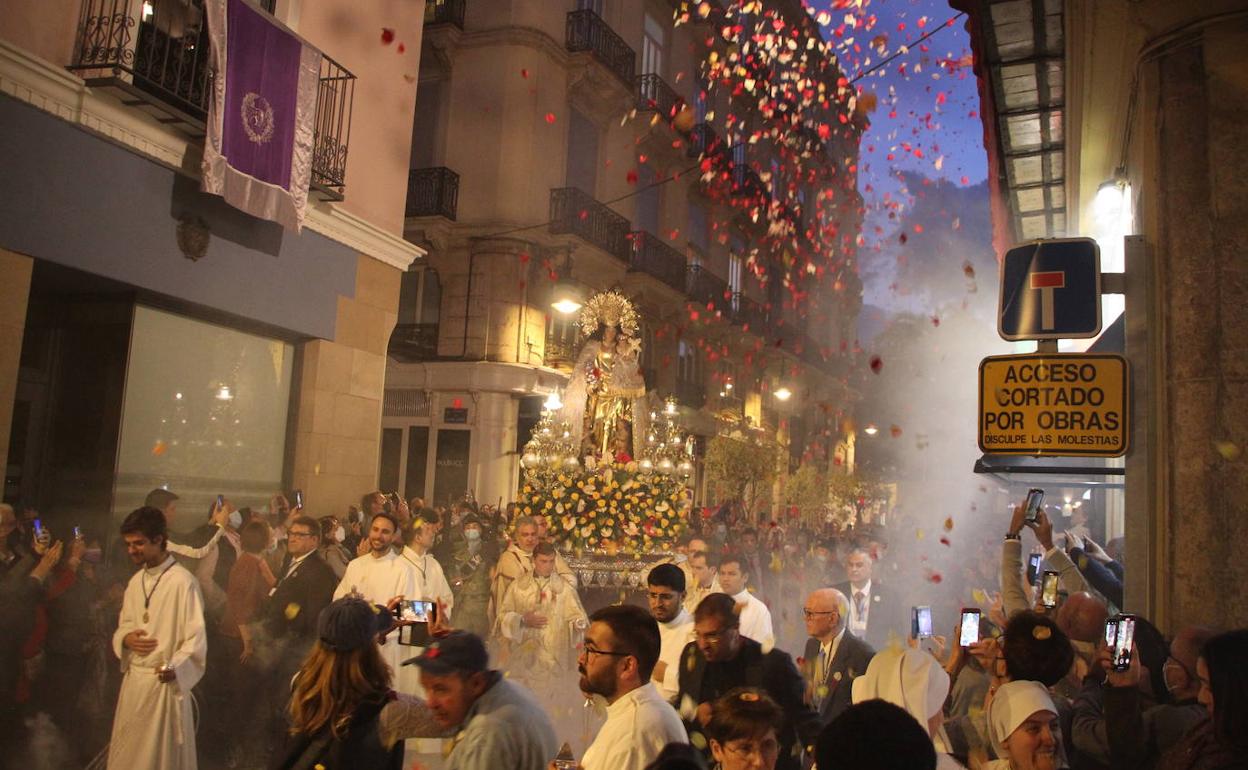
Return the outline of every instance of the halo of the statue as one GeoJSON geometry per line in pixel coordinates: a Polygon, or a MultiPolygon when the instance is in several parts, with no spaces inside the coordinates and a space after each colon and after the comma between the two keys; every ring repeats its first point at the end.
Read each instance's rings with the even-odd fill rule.
{"type": "Polygon", "coordinates": [[[621,293],[613,291],[598,292],[588,300],[581,311],[578,322],[582,335],[587,337],[594,332],[600,324],[617,327],[621,332],[630,337],[636,336],[638,329],[638,321],[636,309],[631,301],[621,293]]]}

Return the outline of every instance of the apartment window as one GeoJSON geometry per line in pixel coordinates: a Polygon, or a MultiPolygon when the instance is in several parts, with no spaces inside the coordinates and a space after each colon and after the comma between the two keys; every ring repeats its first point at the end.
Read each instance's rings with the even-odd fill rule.
{"type": "Polygon", "coordinates": [[[644,24],[642,44],[641,74],[653,74],[662,75],[665,56],[667,27],[647,12],[644,17],[644,24]]]}
{"type": "Polygon", "coordinates": [[[696,351],[693,346],[682,340],[678,346],[678,367],[677,376],[680,381],[693,383],[699,381],[696,351]]]}
{"type": "Polygon", "coordinates": [[[739,309],[740,297],[742,289],[743,259],[739,252],[729,254],[728,283],[732,298],[733,311],[739,309]]]}
{"type": "Polygon", "coordinates": [[[568,186],[578,188],[592,196],[595,194],[599,146],[599,133],[597,127],[579,111],[570,109],[567,150],[567,173],[566,177],[568,186]]]}
{"type": "Polygon", "coordinates": [[[577,10],[591,10],[602,18],[604,15],[606,0],[577,0],[577,10]]]}
{"type": "Polygon", "coordinates": [[[704,253],[709,250],[708,216],[706,206],[698,202],[690,201],[688,208],[687,237],[689,242],[704,253]]]}
{"type": "Polygon", "coordinates": [[[439,322],[441,293],[439,276],[435,270],[428,268],[418,268],[404,273],[401,281],[397,324],[426,324],[435,325],[439,322]]]}

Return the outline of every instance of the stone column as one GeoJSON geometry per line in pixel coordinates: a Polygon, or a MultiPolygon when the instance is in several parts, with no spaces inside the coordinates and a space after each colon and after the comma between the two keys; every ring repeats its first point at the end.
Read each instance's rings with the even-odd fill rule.
{"type": "Polygon", "coordinates": [[[1243,557],[1248,540],[1248,453],[1248,241],[1248,160],[1242,135],[1248,120],[1248,23],[1242,20],[1211,24],[1200,29],[1195,40],[1177,41],[1142,70],[1141,112],[1135,128],[1143,134],[1142,229],[1155,247],[1157,317],[1153,318],[1161,368],[1157,446],[1161,495],[1152,520],[1157,573],[1151,612],[1170,631],[1195,622],[1223,627],[1248,625],[1248,561],[1243,557]]]}
{"type": "Polygon", "coordinates": [[[479,394],[476,403],[476,415],[471,452],[470,485],[481,504],[496,504],[501,499],[504,504],[514,499],[517,485],[518,457],[515,452],[519,402],[506,393],[486,392],[479,394]]]}

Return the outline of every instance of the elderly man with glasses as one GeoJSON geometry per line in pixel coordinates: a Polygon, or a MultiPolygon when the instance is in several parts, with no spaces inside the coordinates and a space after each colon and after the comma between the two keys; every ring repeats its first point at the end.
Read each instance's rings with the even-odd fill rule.
{"type": "Polygon", "coordinates": [[[785,717],[777,733],[781,746],[777,770],[799,770],[803,748],[813,745],[820,728],[818,716],[805,699],[805,684],[791,657],[779,649],[764,649],[760,643],[740,634],[737,602],[725,593],[710,594],[700,602],[694,613],[695,640],[685,647],[680,665],[678,702],[694,745],[707,746],[705,729],[712,716],[712,703],[736,688],[745,687],[756,688],[771,698],[781,709],[785,717]],[[703,739],[694,739],[694,733],[703,733],[703,739]]]}
{"type": "Polygon", "coordinates": [[[875,653],[872,647],[848,631],[845,621],[849,606],[847,597],[836,588],[822,588],[814,591],[807,597],[803,612],[808,637],[803,658],[798,661],[806,686],[806,700],[818,712],[821,725],[827,725],[851,705],[851,682],[865,671],[875,653]]]}

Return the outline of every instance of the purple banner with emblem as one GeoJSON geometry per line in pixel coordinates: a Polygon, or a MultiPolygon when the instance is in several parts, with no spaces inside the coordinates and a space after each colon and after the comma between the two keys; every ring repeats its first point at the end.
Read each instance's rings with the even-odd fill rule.
{"type": "Polygon", "coordinates": [[[213,94],[209,106],[203,170],[203,190],[223,197],[232,205],[255,216],[299,230],[305,217],[311,168],[317,89],[322,55],[262,11],[242,0],[206,0],[214,66],[213,94]]]}

